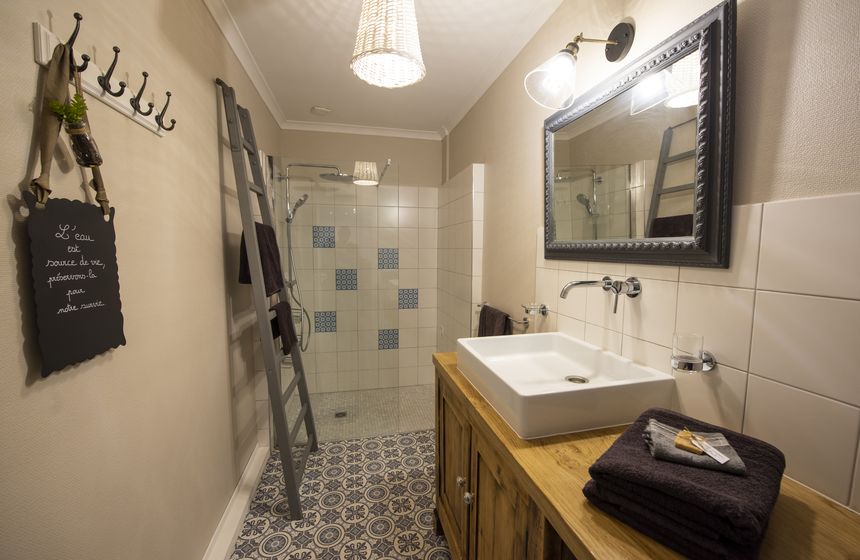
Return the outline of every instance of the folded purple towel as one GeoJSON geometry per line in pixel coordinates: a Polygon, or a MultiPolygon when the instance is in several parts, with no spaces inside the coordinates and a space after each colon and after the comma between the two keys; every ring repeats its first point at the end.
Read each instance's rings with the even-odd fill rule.
{"type": "Polygon", "coordinates": [[[763,538],[771,512],[778,496],[785,460],[783,454],[775,447],[759,440],[664,409],[650,409],[641,415],[589,469],[593,480],[584,489],[585,496],[597,506],[669,546],[683,552],[684,543],[698,542],[695,557],[705,557],[701,547],[710,547],[714,552],[714,558],[732,558],[754,553],[763,538]],[[696,432],[722,432],[746,465],[749,476],[741,477],[722,472],[702,469],[687,465],[654,460],[641,436],[650,417],[666,424],[684,426],[696,432]]]}

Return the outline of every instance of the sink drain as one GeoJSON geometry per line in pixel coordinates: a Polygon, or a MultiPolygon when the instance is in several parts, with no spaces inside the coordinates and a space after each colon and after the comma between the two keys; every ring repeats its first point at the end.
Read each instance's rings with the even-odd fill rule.
{"type": "Polygon", "coordinates": [[[571,376],[564,377],[566,381],[577,384],[584,384],[589,383],[589,379],[584,377],[575,375],[571,375],[571,376]]]}

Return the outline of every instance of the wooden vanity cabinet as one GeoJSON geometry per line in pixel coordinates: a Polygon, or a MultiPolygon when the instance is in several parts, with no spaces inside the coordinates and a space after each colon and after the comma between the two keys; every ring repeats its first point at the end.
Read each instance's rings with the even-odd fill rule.
{"type": "Polygon", "coordinates": [[[533,558],[537,560],[551,557],[545,555],[543,541],[528,543],[529,532],[534,539],[543,538],[542,517],[480,433],[470,425],[463,399],[436,373],[436,411],[437,449],[436,454],[437,514],[439,522],[449,544],[452,557],[456,560],[496,560],[533,558]]]}

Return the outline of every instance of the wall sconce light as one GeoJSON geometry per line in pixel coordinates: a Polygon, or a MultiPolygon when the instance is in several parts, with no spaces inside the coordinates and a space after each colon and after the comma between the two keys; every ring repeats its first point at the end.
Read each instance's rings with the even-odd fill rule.
{"type": "Polygon", "coordinates": [[[634,37],[634,26],[628,23],[619,23],[612,31],[606,40],[586,38],[580,33],[558,53],[527,74],[524,80],[525,89],[532,100],[543,107],[556,110],[568,109],[573,103],[576,73],[576,63],[580,42],[605,43],[605,54],[608,61],[615,62],[624,58],[629,51],[634,37]]]}

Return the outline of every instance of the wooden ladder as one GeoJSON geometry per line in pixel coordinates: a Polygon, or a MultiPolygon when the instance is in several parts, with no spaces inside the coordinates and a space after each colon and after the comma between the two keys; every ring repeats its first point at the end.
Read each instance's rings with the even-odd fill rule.
{"type": "MultiPolygon", "coordinates": [[[[292,520],[302,520],[302,510],[299,489],[309,454],[319,449],[299,341],[293,343],[289,350],[294,376],[283,390],[281,381],[281,367],[285,357],[281,344],[275,342],[271,321],[276,318],[271,308],[271,301],[266,292],[255,222],[252,207],[252,195],[256,196],[263,224],[274,227],[270,205],[249,110],[237,104],[235,90],[220,79],[215,79],[222,92],[246,248],[251,278],[253,298],[261,342],[277,446],[281,460],[284,484],[292,520]],[[290,398],[298,389],[301,406],[298,416],[290,427],[285,408],[290,398]],[[296,445],[296,439],[303,423],[308,440],[302,445],[296,445]],[[246,155],[254,181],[248,182],[246,170],[246,155]]],[[[283,285],[276,295],[279,302],[288,302],[287,288],[283,285]]]]}

